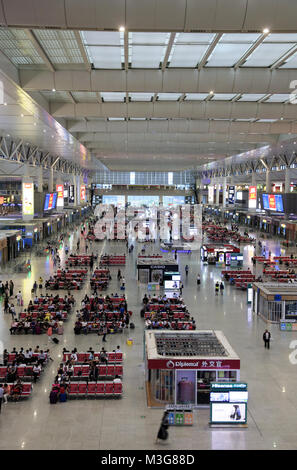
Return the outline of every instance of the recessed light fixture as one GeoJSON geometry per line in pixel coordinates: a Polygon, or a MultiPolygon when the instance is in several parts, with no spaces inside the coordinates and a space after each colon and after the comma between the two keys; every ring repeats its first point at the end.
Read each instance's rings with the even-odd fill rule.
{"type": "Polygon", "coordinates": [[[8,103],[4,102],[4,106],[7,106],[7,104],[8,103]]]}
{"type": "Polygon", "coordinates": [[[214,91],[212,90],[208,93],[213,94],[214,94],[214,91]]]}
{"type": "Polygon", "coordinates": [[[57,90],[54,88],[53,87],[52,92],[55,92],[57,90]]]}
{"type": "Polygon", "coordinates": [[[125,27],[124,26],[120,26],[119,29],[120,32],[125,32],[125,27]]]}
{"type": "Polygon", "coordinates": [[[263,30],[263,34],[269,34],[269,32],[270,32],[268,28],[264,28],[263,30]]]}
{"type": "Polygon", "coordinates": [[[22,119],[24,116],[23,112],[21,115],[22,119]]]}

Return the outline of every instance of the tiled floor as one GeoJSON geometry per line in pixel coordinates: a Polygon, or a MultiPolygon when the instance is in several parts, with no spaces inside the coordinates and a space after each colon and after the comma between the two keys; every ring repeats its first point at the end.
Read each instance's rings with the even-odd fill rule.
{"type": "MultiPolygon", "coordinates": [[[[277,326],[270,327],[273,338],[269,352],[263,348],[262,335],[266,326],[261,319],[255,317],[246,303],[246,292],[240,292],[227,285],[223,296],[214,296],[214,283],[220,276],[220,268],[201,265],[198,252],[189,255],[183,254],[178,257],[183,275],[185,263],[190,266],[189,276],[184,281],[183,297],[199,329],[221,329],[241,359],[241,379],[249,383],[248,429],[209,429],[209,409],[196,410],[194,426],[190,428],[170,428],[169,442],[164,445],[155,445],[154,442],[162,414],[162,409],[147,409],[144,382],[143,339],[143,321],[139,315],[141,299],[145,290],[136,283],[135,254],[129,255],[125,270],[126,288],[129,309],[133,311],[133,320],[136,326],[135,330],[118,335],[108,336],[106,346],[110,351],[119,344],[125,354],[124,363],[124,397],[119,400],[73,400],[55,405],[49,405],[49,391],[57,368],[62,347],[84,349],[89,346],[101,348],[101,338],[94,334],[75,336],[73,332],[74,314],[65,325],[65,331],[59,345],[50,346],[54,362],[49,364],[40,381],[35,385],[32,397],[26,401],[4,405],[0,417],[0,449],[104,449],[108,450],[151,449],[297,449],[296,433],[297,429],[297,365],[292,365],[289,359],[291,341],[297,339],[297,332],[281,332],[277,326]],[[201,287],[196,286],[196,273],[201,271],[201,287]],[[126,346],[126,340],[130,335],[134,341],[133,346],[126,346]]],[[[33,282],[41,275],[45,278],[55,270],[49,257],[32,258],[32,274],[7,274],[8,279],[13,278],[16,292],[20,287],[23,293],[26,305],[30,299],[30,293],[33,282]]],[[[7,348],[38,345],[47,347],[47,336],[11,336],[8,330],[11,318],[0,310],[0,338],[7,348]]],[[[123,242],[105,242],[92,247],[100,252],[121,253],[125,250],[123,242]]],[[[118,291],[116,276],[118,268],[111,268],[113,278],[108,293],[118,291]]],[[[271,240],[266,243],[272,254],[279,253],[281,247],[277,241],[271,240]]],[[[243,249],[246,265],[253,253],[253,248],[248,246],[243,249]]],[[[75,294],[77,304],[89,288],[87,283],[85,289],[75,294]]],[[[71,237],[70,243],[76,244],[78,232],[71,237]]]]}

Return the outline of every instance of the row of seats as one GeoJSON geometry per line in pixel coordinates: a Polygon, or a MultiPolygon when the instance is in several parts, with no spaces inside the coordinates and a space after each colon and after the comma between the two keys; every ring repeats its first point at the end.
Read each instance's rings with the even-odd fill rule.
{"type": "MultiPolygon", "coordinates": [[[[123,375],[123,366],[121,365],[99,365],[98,368],[98,377],[102,378],[103,377],[107,378],[108,377],[114,377],[117,375],[120,377],[124,376],[123,375]]],[[[72,368],[74,369],[73,373],[73,377],[77,378],[78,377],[88,377],[90,373],[90,366],[88,365],[76,365],[72,368]]]]}
{"type": "MultiPolygon", "coordinates": [[[[8,356],[8,364],[13,364],[16,359],[17,356],[16,353],[9,353],[8,356]]],[[[33,353],[32,357],[37,363],[38,358],[40,353],[33,353]]],[[[43,362],[46,363],[48,359],[48,356],[46,352],[44,352],[46,358],[47,359],[43,362]]],[[[33,360],[32,362],[34,362],[33,360]]]]}
{"type": "MultiPolygon", "coordinates": [[[[28,383],[22,383],[22,391],[20,397],[21,398],[28,398],[31,394],[33,390],[33,386],[31,382],[26,382],[28,383]]],[[[8,383],[8,384],[10,387],[10,394],[8,397],[8,399],[10,399],[10,395],[12,395],[14,387],[17,384],[15,383],[8,383]]]]}
{"type": "MultiPolygon", "coordinates": [[[[121,396],[123,390],[122,383],[104,382],[70,382],[67,390],[69,398],[77,398],[100,397],[110,397],[121,396]]],[[[59,384],[53,384],[52,388],[59,387],[59,384]]]]}
{"type": "MultiPolygon", "coordinates": [[[[24,319],[29,318],[32,320],[33,319],[37,319],[41,312],[35,311],[32,312],[22,312],[19,314],[20,318],[20,319],[24,319]]],[[[56,317],[56,313],[58,312],[52,312],[44,311],[41,313],[46,315],[46,314],[50,313],[51,317],[51,319],[54,319],[56,317]]],[[[64,320],[65,322],[68,318],[68,313],[64,311],[65,312],[61,312],[63,322],[64,320]]]]}
{"type": "MultiPolygon", "coordinates": [[[[18,366],[17,369],[17,377],[22,378],[32,378],[33,376],[33,366],[18,366]]],[[[0,381],[3,381],[7,375],[8,366],[0,366],[0,381]]],[[[40,374],[39,372],[38,377],[40,374]]]]}
{"type": "MultiPolygon", "coordinates": [[[[181,319],[181,320],[186,318],[186,316],[185,312],[173,312],[173,316],[174,317],[170,316],[171,320],[172,318],[175,320],[181,319]]],[[[169,319],[169,315],[165,312],[159,312],[158,315],[160,315],[162,319],[169,319]]],[[[144,318],[147,319],[147,318],[151,318],[152,314],[152,312],[145,312],[144,318]]],[[[189,313],[187,316],[189,317],[189,313]]]]}
{"type": "MultiPolygon", "coordinates": [[[[122,363],[123,361],[123,353],[121,352],[115,353],[117,352],[106,352],[108,364],[109,363],[122,363]]],[[[76,363],[79,364],[83,364],[84,362],[89,360],[90,353],[86,352],[77,352],[76,355],[77,355],[77,359],[76,363]]],[[[63,355],[63,362],[67,362],[71,357],[72,353],[64,352],[63,355]]],[[[93,354],[95,359],[99,359],[100,357],[100,352],[94,352],[93,354]]]]}

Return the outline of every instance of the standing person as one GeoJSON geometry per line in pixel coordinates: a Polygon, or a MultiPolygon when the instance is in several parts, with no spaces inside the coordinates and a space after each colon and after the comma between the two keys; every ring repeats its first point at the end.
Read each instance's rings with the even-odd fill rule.
{"type": "Polygon", "coordinates": [[[266,329],[263,335],[264,347],[270,349],[270,345],[271,333],[266,329]]]}
{"type": "Polygon", "coordinates": [[[220,287],[218,280],[215,285],[215,295],[219,295],[218,294],[220,287]]]}
{"type": "Polygon", "coordinates": [[[197,277],[197,285],[200,285],[201,280],[200,279],[200,275],[198,272],[197,277]]]}
{"type": "Polygon", "coordinates": [[[220,289],[221,295],[223,295],[224,289],[224,285],[222,281],[220,284],[220,289]]]}
{"type": "Polygon", "coordinates": [[[177,259],[177,249],[175,249],[175,254],[174,255],[176,261],[177,259]]]}
{"type": "Polygon", "coordinates": [[[4,395],[4,391],[3,384],[0,384],[0,414],[1,412],[2,403],[4,395]]]}
{"type": "Polygon", "coordinates": [[[161,424],[159,428],[159,429],[155,443],[157,444],[158,443],[158,439],[165,440],[169,439],[168,438],[168,429],[169,423],[168,416],[169,412],[167,411],[165,411],[162,418],[161,424]]]}
{"type": "Polygon", "coordinates": [[[13,296],[14,284],[12,280],[10,280],[9,286],[9,290],[10,294],[8,295],[13,296]]]}
{"type": "Polygon", "coordinates": [[[17,295],[17,305],[20,306],[22,305],[22,295],[20,290],[17,295]]]}
{"type": "Polygon", "coordinates": [[[187,264],[185,267],[185,271],[187,277],[188,276],[189,268],[187,264]]]}
{"type": "Polygon", "coordinates": [[[104,325],[103,330],[103,336],[102,341],[105,342],[106,342],[106,339],[107,329],[106,325],[104,325]]]}
{"type": "Polygon", "coordinates": [[[48,341],[49,342],[51,342],[51,338],[53,333],[52,327],[50,325],[47,331],[48,341]]]}
{"type": "Polygon", "coordinates": [[[180,295],[182,295],[182,293],[183,287],[184,287],[182,282],[180,282],[180,286],[179,291],[180,289],[180,295]]]}

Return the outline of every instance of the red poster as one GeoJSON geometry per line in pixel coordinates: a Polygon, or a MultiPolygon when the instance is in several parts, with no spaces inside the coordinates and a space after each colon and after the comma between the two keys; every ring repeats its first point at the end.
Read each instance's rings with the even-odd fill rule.
{"type": "Polygon", "coordinates": [[[257,191],[257,190],[256,186],[250,186],[249,189],[249,200],[253,200],[256,199],[257,191]]]}
{"type": "Polygon", "coordinates": [[[269,201],[269,208],[272,210],[276,210],[276,206],[275,197],[274,195],[268,195],[269,201]]]}
{"type": "Polygon", "coordinates": [[[52,192],[50,195],[48,207],[49,210],[52,209],[53,203],[53,196],[54,196],[52,192]]]}

